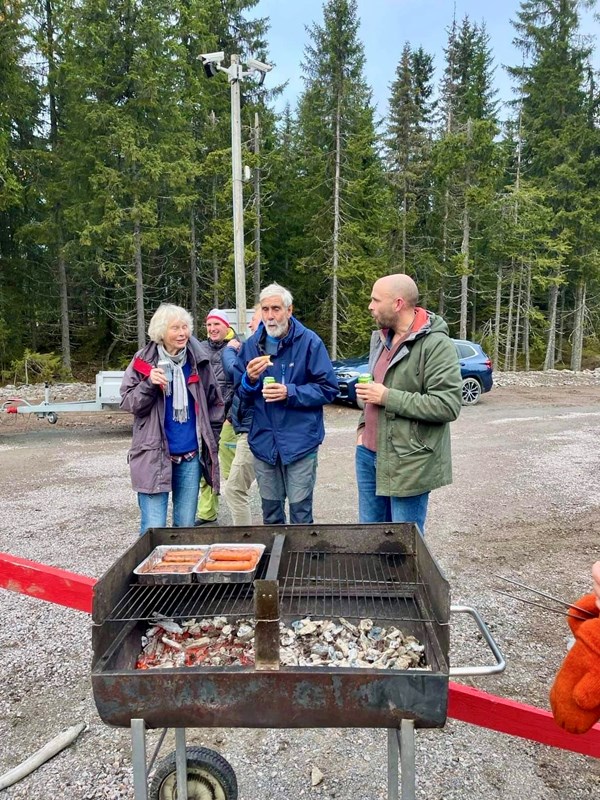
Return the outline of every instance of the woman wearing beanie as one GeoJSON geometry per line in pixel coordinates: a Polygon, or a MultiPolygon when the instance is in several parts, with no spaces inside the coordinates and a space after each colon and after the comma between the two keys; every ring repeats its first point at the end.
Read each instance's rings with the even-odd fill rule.
{"type": "MultiPolygon", "coordinates": [[[[223,353],[227,345],[239,348],[241,344],[229,322],[225,311],[215,308],[207,314],[206,323],[207,340],[199,342],[200,352],[208,359],[215,373],[225,405],[225,418],[219,439],[219,459],[221,475],[228,478],[236,450],[237,437],[231,424],[230,411],[233,395],[233,383],[223,367],[223,353]]],[[[216,522],[219,504],[218,493],[202,480],[196,520],[197,525],[216,522]]]]}

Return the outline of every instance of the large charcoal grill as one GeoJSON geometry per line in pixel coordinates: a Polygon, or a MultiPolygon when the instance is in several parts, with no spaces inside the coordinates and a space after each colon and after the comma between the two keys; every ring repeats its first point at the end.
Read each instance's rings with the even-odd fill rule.
{"type": "MultiPolygon", "coordinates": [[[[144,534],[109,570],[94,587],[92,687],[100,717],[110,725],[129,726],[142,720],[146,727],[192,727],[383,727],[397,732],[407,720],[416,727],[442,727],[446,720],[448,695],[450,598],[448,584],[415,526],[407,524],[386,525],[223,527],[192,529],[153,529],[144,534]],[[383,627],[392,623],[424,644],[427,670],[401,670],[336,667],[298,667],[274,666],[273,629],[278,637],[277,615],[287,624],[299,618],[345,618],[355,623],[367,617],[383,627]],[[135,664],[148,623],[158,613],[174,619],[256,616],[256,594],[275,593],[275,600],[263,607],[265,619],[273,620],[265,635],[255,634],[256,665],[248,667],[193,667],[135,670],[135,664]],[[137,585],[132,570],[158,545],[214,543],[253,542],[267,545],[254,584],[137,585]]],[[[476,668],[475,672],[502,670],[501,657],[495,650],[499,667],[476,668]]]]}

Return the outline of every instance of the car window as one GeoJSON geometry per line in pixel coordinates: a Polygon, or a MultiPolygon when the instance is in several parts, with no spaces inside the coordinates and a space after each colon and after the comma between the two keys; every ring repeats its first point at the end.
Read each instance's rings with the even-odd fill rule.
{"type": "Polygon", "coordinates": [[[459,358],[468,358],[472,357],[476,354],[476,350],[472,347],[468,345],[461,343],[455,343],[459,358]]]}

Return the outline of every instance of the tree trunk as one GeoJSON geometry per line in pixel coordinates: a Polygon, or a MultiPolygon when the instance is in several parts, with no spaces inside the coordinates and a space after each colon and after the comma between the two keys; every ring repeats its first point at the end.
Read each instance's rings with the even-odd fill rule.
{"type": "MultiPolygon", "coordinates": [[[[219,305],[219,291],[218,287],[219,283],[219,271],[218,258],[216,250],[213,250],[213,306],[218,309],[219,305]]],[[[217,217],[217,197],[216,176],[213,179],[213,221],[216,221],[217,217]]]]}
{"type": "Polygon", "coordinates": [[[500,335],[501,309],[502,285],[502,268],[500,264],[497,271],[496,294],[495,310],[494,331],[494,339],[493,364],[498,364],[500,335]]]}
{"type": "Polygon", "coordinates": [[[255,116],[254,139],[254,152],[256,156],[256,166],[254,172],[254,193],[255,215],[254,245],[255,255],[253,274],[253,286],[254,302],[257,303],[259,299],[261,280],[261,190],[260,153],[260,133],[259,116],[257,112],[255,116]]]}
{"type": "MultiPolygon", "coordinates": [[[[442,248],[441,257],[443,270],[443,274],[447,275],[448,241],[448,231],[449,209],[450,199],[449,192],[449,188],[447,187],[444,194],[444,208],[442,226],[442,248]]],[[[438,296],[438,308],[440,316],[443,316],[445,311],[445,296],[443,280],[440,285],[438,296]]]]}
{"type": "Polygon", "coordinates": [[[477,328],[477,287],[476,282],[474,274],[471,286],[471,293],[472,297],[471,306],[471,338],[474,339],[476,338],[477,328]]]}
{"type": "Polygon", "coordinates": [[[139,217],[134,218],[134,258],[136,282],[136,309],[137,331],[138,348],[142,348],[145,345],[146,339],[144,305],[144,288],[142,268],[141,237],[141,229],[139,217]]]}
{"type": "Polygon", "coordinates": [[[70,339],[69,332],[69,317],[68,286],[66,265],[64,255],[64,250],[59,231],[59,237],[57,257],[58,277],[60,300],[61,332],[61,342],[62,362],[65,369],[70,373],[71,369],[70,339]]]}
{"type": "Polygon", "coordinates": [[[548,308],[549,313],[547,342],[546,353],[543,368],[544,371],[554,368],[555,362],[556,319],[557,315],[558,285],[554,283],[550,286],[548,308]]]}
{"type": "Polygon", "coordinates": [[[531,266],[528,262],[526,273],[526,288],[524,310],[523,350],[524,354],[525,368],[526,372],[530,370],[530,321],[531,299],[531,266]]]}
{"type": "Polygon", "coordinates": [[[566,293],[564,287],[559,290],[559,298],[560,302],[557,301],[556,335],[555,339],[556,343],[555,347],[554,364],[563,363],[564,339],[565,307],[565,301],[566,293]]]}
{"type": "Polygon", "coordinates": [[[506,333],[506,337],[504,359],[504,369],[509,371],[510,365],[511,344],[512,328],[512,318],[514,294],[514,269],[511,269],[511,277],[509,294],[506,333]]]}
{"type": "Polygon", "coordinates": [[[402,210],[402,251],[401,260],[402,272],[406,273],[407,251],[407,223],[408,201],[408,189],[406,177],[406,164],[404,168],[403,185],[402,210]]]}
{"type": "Polygon", "coordinates": [[[194,329],[198,330],[198,315],[197,317],[198,293],[197,260],[196,227],[195,212],[193,204],[190,210],[190,312],[194,320],[194,329]]]}
{"type": "MultiPolygon", "coordinates": [[[[468,160],[465,175],[463,218],[463,236],[461,244],[462,263],[461,286],[460,317],[460,339],[466,339],[467,333],[468,293],[468,283],[470,264],[470,216],[468,196],[470,184],[470,174],[468,160]]],[[[467,145],[471,143],[472,129],[472,121],[470,117],[467,121],[467,145]]]]}
{"type": "Polygon", "coordinates": [[[522,298],[522,287],[523,281],[522,270],[519,273],[519,282],[517,294],[516,312],[515,316],[514,335],[512,366],[513,371],[517,372],[517,364],[519,344],[520,324],[520,318],[522,298]]]}
{"type": "MultiPolygon", "coordinates": [[[[62,231],[62,215],[58,202],[54,209],[54,220],[56,227],[56,258],[60,303],[61,349],[63,367],[70,373],[71,368],[70,338],[69,331],[70,327],[67,272],[62,231]]],[[[54,20],[53,9],[51,0],[45,0],[44,6],[47,50],[47,84],[50,125],[50,133],[49,138],[51,151],[56,156],[59,144],[59,131],[57,101],[57,69],[55,55],[54,30],[54,20]]]]}
{"type": "Polygon", "coordinates": [[[335,156],[334,201],[333,242],[332,277],[332,317],[331,340],[331,359],[335,360],[337,356],[337,349],[338,327],[337,323],[338,309],[338,281],[340,214],[340,183],[341,161],[341,98],[338,97],[335,124],[335,156]]]}
{"type": "Polygon", "coordinates": [[[577,284],[576,297],[576,302],[572,349],[570,369],[576,371],[581,370],[582,364],[583,337],[585,318],[586,290],[586,282],[582,280],[577,284]]]}

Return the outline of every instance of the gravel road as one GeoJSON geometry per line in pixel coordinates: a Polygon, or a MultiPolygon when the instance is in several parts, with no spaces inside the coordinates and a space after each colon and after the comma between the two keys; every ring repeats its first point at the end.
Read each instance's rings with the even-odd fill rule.
{"type": "MultiPolygon", "coordinates": [[[[546,708],[549,687],[565,652],[569,632],[561,618],[502,597],[493,590],[503,587],[496,572],[572,601],[590,588],[590,563],[600,555],[599,405],[600,373],[497,374],[495,389],[475,407],[465,408],[453,428],[455,483],[432,494],[426,535],[428,544],[452,584],[452,603],[473,605],[484,615],[509,662],[504,674],[468,683],[495,694],[546,708]]],[[[131,432],[129,417],[118,413],[60,415],[56,426],[30,416],[0,414],[1,519],[0,550],[82,574],[100,576],[136,538],[138,512],[125,459],[131,432]]],[[[84,721],[88,728],[73,745],[21,782],[0,793],[8,799],[67,797],[71,800],[119,800],[133,797],[128,730],[107,728],[97,717],[90,686],[90,617],[85,614],[0,589],[0,741],[0,774],[8,771],[68,726],[84,721]]],[[[386,733],[379,730],[211,730],[188,730],[188,742],[217,749],[237,771],[241,800],[269,800],[334,797],[338,800],[384,800],[386,796],[386,733]],[[313,766],[324,775],[318,786],[310,785],[313,766]]],[[[449,720],[443,730],[417,731],[417,797],[421,800],[583,800],[600,797],[600,761],[449,720]]],[[[356,495],[353,476],[353,443],[358,411],[338,405],[326,409],[327,440],[321,450],[315,505],[316,522],[347,523],[356,521],[356,495]]],[[[473,628],[462,622],[453,627],[451,659],[456,665],[483,659],[473,628]]],[[[85,399],[93,396],[93,388],[76,385],[54,389],[56,399],[85,399]]],[[[15,394],[41,399],[40,387],[18,388],[0,388],[0,402],[15,394]]],[[[223,525],[230,522],[226,507],[218,518],[223,525]]],[[[259,522],[259,505],[254,497],[255,522],[259,522]]],[[[149,751],[157,735],[149,734],[149,751]]]]}

